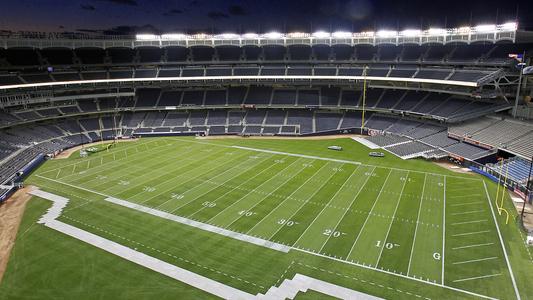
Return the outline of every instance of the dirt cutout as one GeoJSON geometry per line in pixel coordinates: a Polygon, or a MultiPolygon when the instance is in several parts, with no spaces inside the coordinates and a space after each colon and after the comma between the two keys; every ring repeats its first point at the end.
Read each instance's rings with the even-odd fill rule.
{"type": "Polygon", "coordinates": [[[0,283],[5,272],[11,251],[15,243],[16,237],[25,209],[27,203],[31,197],[28,193],[33,187],[30,186],[20,189],[16,192],[0,206],[0,283]]]}

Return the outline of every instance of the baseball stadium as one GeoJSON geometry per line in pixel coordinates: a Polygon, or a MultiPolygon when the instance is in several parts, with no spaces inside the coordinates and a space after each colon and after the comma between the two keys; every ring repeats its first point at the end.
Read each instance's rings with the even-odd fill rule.
{"type": "Polygon", "coordinates": [[[124,35],[54,32],[0,31],[0,299],[504,299],[533,299],[533,210],[532,203],[533,97],[533,32],[522,29],[517,21],[456,27],[363,31],[267,32],[259,33],[145,33],[124,35]]]}

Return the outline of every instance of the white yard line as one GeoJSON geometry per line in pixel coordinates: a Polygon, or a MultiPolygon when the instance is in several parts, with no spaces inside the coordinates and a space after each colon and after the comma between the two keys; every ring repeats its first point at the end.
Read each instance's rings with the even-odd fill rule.
{"type": "Polygon", "coordinates": [[[283,204],[288,199],[298,191],[304,186],[313,178],[319,173],[321,169],[325,167],[329,163],[326,163],[321,167],[311,176],[288,196],[275,207],[266,215],[260,220],[251,228],[245,233],[247,233],[251,232],[254,229],[260,224],[267,218],[283,204]]]}
{"type": "Polygon", "coordinates": [[[425,174],[424,178],[424,182],[421,197],[421,199],[418,210],[416,225],[413,240],[412,246],[409,259],[407,274],[409,276],[411,265],[412,258],[416,241],[417,234],[420,215],[422,204],[423,203],[425,190],[427,178],[427,174],[425,174]]]}
{"type": "MultiPolygon", "coordinates": [[[[226,208],[218,213],[207,221],[208,223],[213,219],[221,214],[234,205],[238,203],[250,194],[256,191],[256,190],[259,186],[256,188],[248,191],[248,193],[246,194],[226,208]]],[[[251,207],[247,209],[247,211],[251,211],[252,210],[258,205],[266,198],[273,194],[276,191],[284,185],[280,184],[279,186],[260,199],[258,202],[251,207]]],[[[229,227],[238,220],[242,216],[237,216],[231,223],[225,227],[227,228],[229,227]]],[[[301,159],[296,159],[295,161],[284,168],[280,173],[284,171],[290,166],[294,164],[300,160],[301,159]]],[[[300,172],[296,172],[289,178],[285,181],[287,182],[300,173],[301,171],[300,172]]],[[[260,185],[261,186],[266,183],[275,178],[279,173],[274,176],[260,185]]]]}
{"type": "MultiPolygon", "coordinates": [[[[92,157],[94,158],[88,158],[87,160],[84,160],[69,164],[63,165],[60,167],[48,170],[43,171],[42,175],[43,174],[60,169],[68,166],[75,165],[80,163],[84,163],[86,161],[89,163],[91,161],[97,159],[97,157],[92,157]]],[[[127,146],[124,148],[120,148],[123,150],[124,150],[135,147],[136,146],[140,146],[137,144],[135,145],[127,146]]],[[[143,143],[150,143],[155,141],[147,141],[143,143]]],[[[119,150],[114,150],[117,151],[119,150]]],[[[137,143],[136,141],[135,143],[137,143]]]]}
{"type": "Polygon", "coordinates": [[[403,192],[407,183],[409,174],[409,170],[405,176],[404,185],[403,183],[402,189],[398,198],[398,201],[395,207],[395,209],[392,217],[384,240],[383,241],[378,258],[376,262],[375,267],[377,268],[378,265],[382,255],[384,249],[387,242],[390,231],[394,222],[394,219],[396,215],[397,211],[398,208],[401,201],[403,192]]]}
{"type": "Polygon", "coordinates": [[[490,198],[486,185],[485,181],[483,181],[483,183],[485,190],[486,196],[490,206],[493,218],[497,231],[500,242],[504,255],[504,256],[508,269],[512,282],[517,299],[520,300],[521,298],[514,276],[511,265],[508,258],[507,251],[503,242],[503,240],[496,217],[492,204],[492,200],[490,198]]]}
{"type": "Polygon", "coordinates": [[[457,206],[462,206],[467,205],[480,204],[484,202],[482,201],[476,201],[476,202],[460,203],[449,205],[454,207],[457,206]]]}
{"type": "MultiPolygon", "coordinates": [[[[248,171],[252,169],[263,162],[271,158],[273,156],[268,156],[262,160],[258,163],[256,163],[251,166],[247,167],[244,171],[240,172],[236,175],[226,180],[210,189],[189,201],[179,206],[171,211],[170,212],[170,213],[174,213],[176,211],[189,204],[219,187],[239,176],[248,171]]],[[[251,159],[247,159],[236,165],[219,174],[212,178],[216,178],[219,177],[229,171],[234,169],[244,163],[249,161],[251,159]]],[[[184,194],[193,190],[194,188],[185,192],[184,194]]]]}
{"type": "Polygon", "coordinates": [[[476,244],[472,245],[463,246],[457,247],[452,248],[452,250],[466,249],[469,248],[479,247],[492,245],[495,244],[491,242],[491,243],[476,244]]]}
{"type": "Polygon", "coordinates": [[[367,223],[369,219],[372,214],[372,212],[380,197],[392,172],[392,170],[390,170],[386,178],[378,195],[374,201],[373,205],[362,226],[347,256],[346,255],[346,259],[347,261],[353,251],[357,242],[361,235],[364,230],[365,226],[367,223]]]}
{"type": "Polygon", "coordinates": [[[489,257],[487,258],[483,258],[470,260],[457,262],[454,262],[451,264],[456,265],[465,264],[470,263],[484,261],[497,259],[500,257],[489,257]]]}
{"type": "MultiPolygon", "coordinates": [[[[168,188],[151,196],[140,202],[141,203],[145,203],[179,187],[189,182],[195,181],[198,178],[214,170],[223,166],[229,162],[225,162],[221,164],[213,164],[226,158],[222,156],[209,162],[213,166],[206,171],[204,170],[199,174],[191,178],[187,178],[187,180],[179,183],[168,188]]],[[[188,173],[199,171],[196,169],[190,169],[176,176],[169,176],[169,178],[160,182],[152,187],[158,187],[174,180],[177,178],[188,176],[188,173]]],[[[232,160],[228,161],[231,162],[236,161],[242,158],[244,155],[238,156],[232,160]]],[[[188,192],[198,187],[206,181],[201,182],[203,183],[197,185],[193,187],[186,192],[188,192]]],[[[159,205],[158,204],[156,208],[161,206],[173,199],[171,198],[159,205]]],[[[230,168],[231,169],[240,165],[246,161],[242,161],[242,162],[230,168]]],[[[167,174],[175,173],[176,170],[167,172],[167,174]]],[[[119,193],[123,193],[129,189],[126,189],[119,192],[119,193]]],[[[184,166],[188,166],[194,163],[194,160],[193,162],[192,162],[184,166]]],[[[217,178],[220,174],[213,176],[213,178],[217,178]]],[[[143,184],[138,184],[135,188],[143,184]]],[[[218,154],[219,152],[214,153],[218,154]]]]}
{"type": "Polygon", "coordinates": [[[456,234],[452,235],[452,237],[463,236],[479,234],[485,233],[489,233],[491,231],[489,230],[486,230],[482,231],[471,232],[456,234]]]}
{"type": "MultiPolygon", "coordinates": [[[[242,182],[236,186],[235,187],[231,187],[230,190],[223,194],[218,196],[213,200],[209,202],[215,203],[220,199],[232,192],[239,189],[239,187],[240,187],[245,184],[267,171],[271,168],[275,166],[277,164],[271,164],[271,165],[257,173],[251,177],[242,182]]],[[[207,207],[203,207],[198,210],[187,216],[189,218],[203,210],[207,207]]],[[[263,182],[258,186],[258,187],[261,186],[268,181],[268,180],[263,182]]],[[[237,201],[233,201],[232,205],[236,203],[237,201]]],[[[252,192],[251,191],[246,194],[244,195],[247,195],[252,192]]],[[[255,191],[257,187],[253,189],[253,191],[255,191]]],[[[244,196],[240,198],[239,199],[239,200],[243,198],[244,196]]],[[[285,168],[281,170],[283,170],[288,166],[285,166],[285,168]]],[[[269,179],[270,181],[273,177],[269,179]]]]}
{"type": "MultiPolygon", "coordinates": [[[[358,191],[345,211],[335,226],[334,229],[336,231],[341,222],[350,210],[351,207],[358,197],[360,193],[361,192],[368,181],[372,176],[373,173],[376,168],[377,167],[373,167],[371,171],[369,177],[368,175],[364,182],[360,187],[358,191]]],[[[321,247],[319,251],[319,253],[321,252],[332,236],[333,235],[329,235],[326,240],[321,247]]]]}
{"type": "MultiPolygon", "coordinates": [[[[407,169],[397,168],[385,166],[381,166],[368,164],[364,164],[360,162],[356,161],[345,160],[329,158],[300,154],[278,151],[268,150],[264,149],[254,148],[239,146],[231,146],[229,147],[245,150],[268,153],[285,155],[287,156],[291,156],[308,158],[317,160],[321,160],[337,162],[341,163],[359,165],[371,167],[382,168],[393,170],[426,174],[442,176],[442,174],[433,173],[407,169]]],[[[461,176],[447,175],[448,177],[459,178],[465,180],[476,181],[480,181],[480,179],[476,178],[465,177],[461,176]]]]}
{"type": "Polygon", "coordinates": [[[356,172],[359,168],[359,166],[358,166],[343,183],[341,186],[330,199],[327,203],[315,217],[312,221],[307,227],[304,231],[292,245],[296,245],[299,241],[312,226],[314,223],[322,214],[330,204],[337,196],[346,184],[356,172]]]}
{"type": "Polygon", "coordinates": [[[414,277],[410,277],[406,275],[396,273],[389,271],[376,268],[369,265],[360,264],[355,262],[349,261],[310,251],[305,249],[297,248],[292,248],[298,251],[328,259],[339,262],[360,267],[366,269],[406,279],[422,283],[455,291],[463,293],[481,298],[495,300],[499,299],[495,298],[465,290],[428,281],[414,277]]]}
{"type": "MultiPolygon", "coordinates": [[[[405,275],[392,272],[375,268],[370,266],[344,260],[313,252],[303,249],[293,247],[292,250],[295,250],[309,254],[336,261],[370,270],[402,278],[415,281],[422,283],[447,289],[474,296],[486,299],[497,300],[495,298],[480,294],[468,291],[453,287],[438,284],[405,275]]],[[[38,175],[36,176],[55,182],[75,188],[111,198],[112,197],[92,190],[76,186],[38,175]]],[[[188,280],[196,280],[196,277],[188,277],[182,282],[188,283],[188,280]]],[[[49,210],[49,212],[55,212],[55,210],[49,210]]],[[[128,256],[123,258],[128,259],[128,256]]]]}
{"type": "Polygon", "coordinates": [[[468,224],[478,223],[487,222],[488,220],[484,219],[486,220],[477,220],[461,222],[452,223],[451,226],[461,225],[468,224]]]}
{"type": "Polygon", "coordinates": [[[474,211],[469,211],[465,212],[453,213],[450,215],[461,215],[470,214],[477,213],[486,212],[483,210],[478,210],[474,211]]]}
{"type": "MultiPolygon", "coordinates": [[[[285,219],[289,220],[293,219],[296,215],[308,202],[311,199],[325,186],[330,179],[334,176],[335,172],[332,172],[330,176],[326,179],[323,182],[320,186],[320,187],[315,190],[312,195],[309,196],[307,201],[302,203],[298,208],[290,217],[289,217],[285,219]]],[[[269,240],[273,238],[280,230],[284,228],[284,227],[282,224],[269,238],[269,240]]],[[[309,226],[305,229],[309,228],[309,226]]]]}
{"type": "MultiPolygon", "coordinates": [[[[106,173],[108,175],[115,174],[112,172],[108,173],[109,170],[117,171],[122,175],[113,177],[113,181],[118,181],[126,177],[132,176],[131,172],[127,172],[127,170],[134,169],[139,169],[133,171],[144,171],[142,175],[134,177],[137,182],[140,179],[147,177],[152,177],[151,173],[156,173],[160,174],[162,169],[158,168],[154,168],[152,164],[145,165],[145,163],[155,161],[159,164],[162,162],[166,163],[169,162],[167,166],[173,164],[171,162],[178,163],[186,159],[177,159],[174,152],[172,155],[166,155],[160,156],[158,155],[148,156],[152,158],[141,158],[138,160],[142,160],[143,165],[142,167],[138,165],[133,161],[124,163],[119,165],[111,165],[110,167],[108,163],[106,168],[100,169],[96,172],[91,172],[90,175],[93,176],[98,175],[102,173],[106,173]]],[[[88,185],[86,184],[92,183],[99,178],[93,178],[95,179],[84,180],[83,184],[88,185]]],[[[180,151],[180,155],[187,155],[194,150],[189,151],[181,152],[180,151]]],[[[117,186],[111,186],[102,190],[103,191],[108,190],[117,186]]],[[[133,187],[125,187],[121,192],[125,191],[133,187]]],[[[62,178],[62,180],[71,176],[66,176],[62,178]]],[[[88,177],[86,173],[82,178],[88,177]]],[[[172,173],[171,172],[161,173],[166,174],[172,173]]],[[[76,179],[75,181],[80,179],[76,179]]]]}
{"type": "Polygon", "coordinates": [[[467,278],[461,279],[453,280],[453,282],[460,282],[473,280],[487,278],[499,276],[502,274],[500,273],[496,274],[493,274],[481,276],[467,278]]]}

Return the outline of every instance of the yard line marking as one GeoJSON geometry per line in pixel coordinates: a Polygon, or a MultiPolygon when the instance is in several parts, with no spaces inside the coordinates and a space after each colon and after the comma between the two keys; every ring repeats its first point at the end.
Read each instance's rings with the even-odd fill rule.
{"type": "Polygon", "coordinates": [[[419,206],[416,224],[414,236],[411,251],[408,266],[407,275],[409,275],[410,271],[411,263],[415,245],[420,215],[422,205],[424,197],[425,190],[427,179],[427,174],[425,174],[424,177],[424,182],[421,197],[420,196],[421,200],[419,206]]]}
{"type": "Polygon", "coordinates": [[[374,208],[380,197],[389,178],[391,173],[392,173],[392,170],[390,170],[385,180],[379,193],[374,202],[369,214],[367,216],[356,238],[356,239],[352,245],[352,246],[347,256],[346,257],[347,260],[350,256],[359,238],[364,230],[364,228],[370,217],[374,208]]]}
{"type": "Polygon", "coordinates": [[[484,219],[486,220],[478,220],[470,221],[460,222],[450,224],[453,226],[458,225],[470,224],[475,223],[487,222],[488,220],[484,219]]]}
{"type": "Polygon", "coordinates": [[[377,267],[381,258],[386,243],[392,227],[397,210],[401,201],[403,192],[405,188],[407,182],[408,180],[409,172],[409,170],[405,176],[405,180],[401,190],[400,195],[398,198],[398,202],[397,203],[387,231],[383,244],[381,247],[379,255],[375,265],[377,267]]]}
{"type": "Polygon", "coordinates": [[[418,282],[424,283],[433,286],[435,286],[455,291],[482,298],[486,299],[497,300],[499,299],[488,296],[457,288],[428,281],[419,278],[407,276],[407,275],[395,273],[394,272],[380,269],[367,265],[365,265],[355,262],[333,257],[327,255],[314,252],[305,249],[297,248],[292,248],[298,251],[328,259],[335,261],[340,262],[370,270],[394,276],[411,280],[418,282]]]}
{"type": "Polygon", "coordinates": [[[152,208],[113,197],[109,197],[105,199],[105,201],[144,213],[157,217],[182,224],[227,237],[257,245],[286,253],[288,253],[291,247],[263,239],[232,231],[216,226],[197,221],[152,208]]]}
{"type": "Polygon", "coordinates": [[[455,247],[451,249],[453,250],[465,249],[467,248],[480,247],[484,246],[493,245],[494,243],[490,242],[492,243],[477,244],[465,246],[455,247]]]}
{"type": "MultiPolygon", "coordinates": [[[[251,228],[246,232],[246,234],[253,230],[254,229],[260,224],[276,210],[288,199],[290,198],[313,178],[319,173],[322,168],[323,168],[330,163],[328,162],[323,165],[312,175],[302,184],[296,189],[288,196],[275,207],[266,215],[258,222],[251,228]]],[[[304,170],[303,168],[302,171],[304,170]]]]}
{"type": "MultiPolygon", "coordinates": [[[[328,179],[323,181],[323,182],[318,189],[315,190],[312,195],[309,196],[307,201],[303,203],[298,208],[290,217],[286,218],[288,220],[292,219],[305,205],[307,202],[308,204],[309,199],[312,199],[326,184],[332,178],[335,173],[336,172],[332,172],[328,179]]],[[[282,224],[269,238],[269,240],[273,238],[284,226],[282,224]]],[[[305,229],[309,228],[309,226],[305,229]]]]}
{"type": "Polygon", "coordinates": [[[452,215],[459,215],[470,214],[475,213],[484,212],[484,210],[478,210],[474,211],[463,212],[455,213],[450,214],[452,215]]]}
{"type": "MultiPolygon", "coordinates": [[[[160,174],[168,174],[172,172],[161,172],[159,168],[154,168],[150,163],[146,166],[141,167],[132,162],[140,160],[144,162],[150,162],[155,160],[157,163],[166,162],[172,163],[174,161],[179,162],[182,160],[176,160],[176,157],[174,155],[167,157],[168,156],[149,155],[153,157],[149,158],[141,157],[131,162],[127,162],[122,164],[110,166],[91,174],[92,176],[107,172],[114,169],[119,170],[123,175],[114,178],[115,182],[125,177],[131,176],[135,172],[150,169],[150,171],[145,171],[141,176],[135,176],[134,181],[138,180],[145,177],[152,177],[147,174],[150,174],[160,172],[160,174]],[[140,169],[133,172],[125,172],[125,171],[133,168],[137,168],[140,169]],[[162,160],[160,159],[165,158],[162,160]]],[[[122,190],[117,192],[120,193],[135,188],[135,186],[131,187],[126,187],[122,190]]],[[[180,152],[180,155],[187,155],[194,150],[189,150],[191,151],[180,152]]],[[[85,184],[90,183],[98,179],[90,179],[83,182],[85,184]]],[[[114,185],[103,189],[104,191],[117,187],[114,185]]],[[[86,176],[81,177],[85,178],[86,176]]],[[[63,177],[62,179],[67,178],[63,177]]]]}
{"type": "Polygon", "coordinates": [[[453,207],[460,206],[468,205],[479,204],[483,203],[483,201],[475,201],[477,202],[462,203],[449,205],[453,207]]]}
{"type": "MultiPolygon", "coordinates": [[[[158,154],[162,155],[166,158],[166,155],[160,153],[165,153],[165,151],[168,151],[168,148],[161,148],[160,150],[152,152],[138,154],[134,159],[122,162],[125,158],[103,164],[85,169],[86,173],[80,178],[76,178],[76,180],[87,177],[96,175],[100,173],[105,172],[111,169],[122,170],[128,168],[138,167],[136,162],[143,162],[147,161],[152,160],[158,157],[161,158],[158,154]],[[152,156],[152,159],[146,159],[150,156],[152,156]]],[[[60,178],[64,180],[80,174],[75,173],[60,178]]],[[[163,146],[157,146],[151,149],[159,148],[163,146]]],[[[108,154],[104,154],[100,157],[102,158],[108,154]]],[[[89,158],[88,162],[92,161],[89,158]]],[[[171,158],[169,156],[169,161],[171,158]]],[[[88,182],[93,180],[89,180],[88,182]]]]}
{"type": "MultiPolygon", "coordinates": [[[[282,184],[276,188],[272,191],[263,197],[255,204],[251,207],[246,210],[248,211],[252,210],[258,205],[265,199],[271,195],[276,191],[284,185],[282,184]]],[[[209,219],[207,222],[209,222],[216,217],[238,202],[240,202],[246,196],[255,191],[257,189],[254,189],[250,191],[245,195],[231,205],[227,207],[216,215],[209,219]]],[[[238,220],[242,216],[237,216],[230,224],[225,227],[227,228],[229,227],[238,220]]],[[[297,172],[285,181],[287,182],[299,174],[303,169],[298,172],[297,172]]],[[[299,158],[282,170],[283,172],[287,168],[300,160],[300,158],[299,158]]],[[[278,175],[276,175],[271,178],[263,183],[263,184],[269,181],[277,176],[278,175]]]]}
{"type": "MultiPolygon", "coordinates": [[[[358,191],[344,213],[335,226],[334,228],[336,231],[341,222],[349,211],[353,204],[356,200],[366,184],[371,177],[374,172],[376,168],[374,166],[370,172],[370,175],[366,178],[364,182],[360,187],[358,191]]],[[[319,251],[321,253],[323,249],[332,236],[333,235],[329,235],[326,240],[321,247],[319,251]]]]}
{"type": "MultiPolygon", "coordinates": [[[[212,168],[210,168],[206,171],[201,169],[201,173],[178,184],[174,185],[169,188],[155,194],[151,197],[150,197],[139,203],[145,203],[166,193],[178,187],[180,187],[187,183],[194,181],[198,178],[212,171],[225,165],[227,163],[219,164],[212,164],[219,161],[225,158],[221,156],[211,161],[212,168]]],[[[176,176],[169,176],[169,178],[158,183],[153,187],[158,187],[166,184],[174,179],[184,177],[187,173],[198,171],[197,169],[190,169],[176,176]]],[[[124,189],[118,193],[123,193],[128,190],[136,188],[143,184],[139,184],[129,189],[124,189]]],[[[240,155],[235,158],[228,162],[237,161],[245,155],[240,155]]],[[[196,163],[193,161],[179,168],[178,170],[184,167],[186,167],[194,163],[196,163]]],[[[221,152],[214,152],[216,153],[204,157],[204,159],[218,154],[221,152]]],[[[176,169],[162,174],[171,174],[176,172],[176,169]]],[[[156,207],[159,207],[173,199],[169,199],[156,207]]],[[[199,184],[187,191],[189,191],[196,188],[201,185],[199,184]]],[[[212,178],[217,178],[220,174],[218,174],[212,178]]],[[[207,181],[202,181],[202,183],[208,182],[211,180],[205,180],[207,181]]],[[[234,166],[235,168],[241,164],[238,164],[234,166]]]]}
{"type": "Polygon", "coordinates": [[[488,233],[491,231],[489,230],[484,230],[486,231],[481,231],[471,232],[456,234],[452,235],[452,237],[462,236],[478,234],[484,233],[488,233]]]}
{"type": "MultiPolygon", "coordinates": [[[[356,172],[359,168],[359,166],[357,166],[357,168],[353,170],[349,177],[346,180],[342,185],[335,193],[328,202],[315,217],[312,221],[307,227],[304,231],[293,244],[294,245],[302,238],[307,231],[322,214],[329,205],[337,196],[346,184],[356,172]]],[[[333,176],[329,178],[331,179],[333,176]]]]}
{"type": "Polygon", "coordinates": [[[445,222],[446,210],[446,191],[447,185],[446,176],[444,176],[443,181],[443,218],[442,231],[443,229],[442,238],[442,256],[441,277],[441,285],[444,285],[445,265],[445,250],[446,230],[445,232],[446,226],[445,222]]]}
{"type": "Polygon", "coordinates": [[[484,261],[497,259],[500,257],[490,257],[486,258],[476,259],[464,261],[458,262],[454,262],[451,264],[455,265],[464,264],[468,263],[484,261]]]}
{"type": "MultiPolygon", "coordinates": [[[[258,163],[256,163],[251,166],[247,168],[243,171],[219,184],[187,202],[170,211],[170,213],[174,213],[176,211],[189,204],[210,192],[235,178],[252,169],[261,163],[273,157],[272,154],[271,156],[267,156],[262,160],[258,163]]],[[[231,170],[232,170],[246,162],[250,161],[250,159],[246,159],[236,165],[217,175],[212,178],[216,178],[222,175],[231,170]]],[[[191,189],[182,194],[185,194],[194,189],[194,188],[191,189]]]]}
{"type": "MultiPolygon", "coordinates": [[[[437,284],[432,282],[417,278],[407,276],[389,271],[378,269],[370,266],[357,263],[337,258],[331,257],[326,255],[313,252],[304,249],[296,248],[291,248],[294,250],[336,261],[360,267],[365,269],[372,270],[386,274],[411,280],[434,286],[442,287],[451,290],[486,299],[497,300],[495,298],[461,289],[444,285],[437,284]]],[[[38,177],[55,182],[72,187],[76,189],[83,190],[95,194],[111,198],[113,198],[112,196],[106,195],[96,191],[77,186],[39,175],[34,176],[38,177]]]]}
{"type": "Polygon", "coordinates": [[[500,273],[496,273],[498,274],[494,274],[481,276],[467,278],[455,280],[452,282],[460,282],[472,280],[479,279],[488,278],[492,277],[499,276],[502,274],[500,273]]]}
{"type": "Polygon", "coordinates": [[[464,195],[460,195],[451,197],[452,198],[459,198],[470,197],[481,196],[481,194],[468,194],[464,195]]]}
{"type": "MultiPolygon", "coordinates": [[[[247,179],[236,186],[231,188],[230,189],[229,191],[219,196],[213,200],[209,201],[215,203],[216,202],[221,198],[230,193],[236,190],[241,186],[253,179],[262,174],[271,168],[277,165],[275,164],[269,164],[271,165],[261,171],[256,173],[255,175],[247,179]]],[[[190,218],[197,213],[207,208],[208,207],[201,207],[201,208],[188,216],[186,217],[190,218]]],[[[265,181],[263,181],[258,187],[269,181],[271,179],[275,177],[276,176],[274,176],[265,181]]],[[[251,191],[244,195],[246,196],[251,193],[251,191]]],[[[285,166],[280,172],[286,168],[289,166],[285,166]]],[[[233,201],[232,205],[236,203],[238,201],[233,201]]],[[[244,196],[242,196],[239,200],[243,198],[244,196]]],[[[254,191],[258,188],[256,187],[257,188],[253,189],[254,191]]],[[[267,161],[265,160],[260,163],[267,161]]],[[[290,164],[291,166],[294,162],[290,164]]]]}
{"type": "Polygon", "coordinates": [[[501,246],[503,251],[505,260],[508,268],[513,285],[516,296],[518,300],[520,300],[521,299],[516,283],[510,262],[507,253],[499,227],[493,207],[491,198],[490,198],[486,185],[485,181],[482,181],[485,189],[486,196],[490,206],[494,222],[496,226],[497,231],[500,241],[501,246]]]}
{"type": "MultiPolygon", "coordinates": [[[[415,170],[381,166],[368,164],[364,164],[357,161],[343,160],[323,157],[300,154],[278,151],[268,150],[264,149],[247,147],[239,146],[233,146],[224,146],[227,147],[237,148],[239,149],[258,152],[262,152],[275,154],[279,154],[288,156],[292,156],[308,158],[317,160],[321,160],[332,161],[342,163],[359,165],[380,168],[384,168],[392,170],[402,171],[406,172],[408,171],[418,173],[434,175],[443,176],[440,174],[415,170]]],[[[455,178],[459,178],[465,180],[475,181],[476,182],[481,180],[477,178],[464,177],[462,176],[446,175],[449,177],[455,178]]],[[[222,146],[221,144],[217,146],[222,146]]]]}
{"type": "MultiPolygon", "coordinates": [[[[77,162],[61,166],[61,167],[56,168],[44,171],[42,174],[48,173],[68,166],[77,164],[85,162],[85,160],[84,160],[77,162]]],[[[136,141],[135,144],[137,145],[135,145],[127,146],[123,149],[132,148],[139,145],[136,144],[138,142],[142,144],[145,143],[151,143],[155,141],[145,141],[139,142],[141,141],[136,141]]],[[[88,162],[89,162],[98,158],[97,157],[93,157],[86,160],[88,162]]],[[[119,150],[114,150],[117,151],[119,150]]]]}

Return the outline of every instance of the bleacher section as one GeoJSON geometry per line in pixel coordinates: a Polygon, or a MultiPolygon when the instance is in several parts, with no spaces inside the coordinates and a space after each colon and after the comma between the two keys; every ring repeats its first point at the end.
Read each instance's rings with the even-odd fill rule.
{"type": "Polygon", "coordinates": [[[502,118],[502,116],[490,116],[464,122],[460,124],[452,124],[449,129],[449,135],[461,139],[474,143],[479,143],[493,147],[502,149],[525,158],[529,158],[533,157],[533,123],[529,122],[502,118]]]}
{"type": "Polygon", "coordinates": [[[510,178],[516,182],[524,184],[528,182],[528,176],[533,173],[533,166],[530,161],[525,160],[518,157],[514,157],[507,160],[503,163],[503,165],[499,163],[495,164],[488,164],[487,166],[504,176],[506,175],[510,178]]]}

